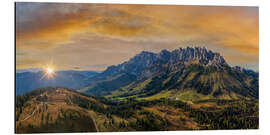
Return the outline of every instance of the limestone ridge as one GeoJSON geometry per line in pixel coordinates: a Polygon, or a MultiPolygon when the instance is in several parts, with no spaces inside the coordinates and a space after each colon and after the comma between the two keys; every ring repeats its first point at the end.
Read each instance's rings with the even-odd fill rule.
{"type": "Polygon", "coordinates": [[[92,78],[90,85],[79,91],[84,92],[89,94],[101,96],[111,95],[115,91],[119,91],[117,96],[126,97],[135,95],[142,97],[152,96],[161,92],[164,90],[175,90],[179,92],[187,90],[193,90],[198,93],[215,97],[224,97],[236,99],[244,97],[254,98],[258,98],[258,73],[251,70],[247,70],[237,67],[231,67],[220,54],[204,48],[198,47],[191,48],[190,46],[186,48],[180,48],[172,51],[164,50],[158,53],[155,53],[143,51],[124,63],[115,66],[111,66],[105,71],[92,78]]]}
{"type": "Polygon", "coordinates": [[[163,50],[159,53],[155,53],[144,51],[143,51],[132,58],[130,60],[116,66],[111,66],[103,73],[112,75],[121,72],[127,72],[131,74],[138,75],[146,68],[150,67],[154,65],[158,65],[167,64],[171,65],[180,64],[184,65],[192,63],[194,63],[206,66],[218,66],[216,67],[228,65],[222,56],[218,53],[212,52],[211,50],[207,50],[204,46],[203,48],[199,47],[188,47],[186,48],[180,48],[172,51],[164,50],[166,49],[163,50]]]}

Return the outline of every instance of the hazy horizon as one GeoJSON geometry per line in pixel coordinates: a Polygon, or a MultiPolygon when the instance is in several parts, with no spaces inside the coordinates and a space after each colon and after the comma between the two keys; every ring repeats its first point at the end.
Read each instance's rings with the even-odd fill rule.
{"type": "MultiPolygon", "coordinates": [[[[36,67],[32,68],[18,69],[16,69],[16,73],[25,72],[36,72],[44,70],[43,68],[38,67],[34,68],[36,67]]],[[[103,70],[95,70],[79,69],[74,68],[70,69],[59,69],[56,71],[70,71],[68,70],[77,71],[90,71],[101,72],[105,71],[108,67],[113,65],[109,65],[103,70]]],[[[256,71],[254,72],[258,72],[258,70],[254,70],[254,69],[247,67],[249,66],[243,65],[231,65],[228,63],[229,65],[233,67],[234,66],[239,66],[246,69],[250,69],[256,71]]],[[[116,65],[121,64],[129,60],[129,59],[125,61],[120,62],[122,63],[114,64],[115,65],[114,66],[118,66],[116,65]]],[[[194,46],[197,47],[199,46],[194,46]]],[[[157,53],[159,53],[158,51],[157,53]]]]}

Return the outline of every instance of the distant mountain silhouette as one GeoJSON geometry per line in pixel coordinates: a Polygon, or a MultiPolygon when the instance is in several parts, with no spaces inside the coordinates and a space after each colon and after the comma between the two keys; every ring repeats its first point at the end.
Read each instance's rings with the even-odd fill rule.
{"type": "Polygon", "coordinates": [[[57,86],[64,87],[72,89],[76,89],[84,87],[90,83],[88,83],[88,79],[98,74],[97,72],[93,71],[76,71],[70,70],[68,71],[60,71],[56,72],[54,78],[48,78],[44,77],[44,72],[40,71],[32,72],[26,72],[16,73],[16,94],[23,94],[27,92],[35,89],[40,88],[51,86],[57,86]]]}
{"type": "Polygon", "coordinates": [[[208,129],[258,129],[259,125],[259,88],[258,83],[259,77],[259,73],[236,66],[232,68],[219,53],[213,52],[204,48],[197,47],[193,48],[188,47],[178,49],[171,51],[163,50],[159,53],[155,53],[143,51],[124,63],[117,65],[108,67],[104,72],[98,73],[90,71],[58,71],[54,79],[42,78],[44,72],[25,72],[16,74],[16,95],[16,116],[16,133],[20,133],[91,132],[144,131],[192,130],[208,129]],[[58,87],[46,87],[48,86],[60,86],[58,87]],[[77,89],[72,90],[67,88],[77,89]]]}

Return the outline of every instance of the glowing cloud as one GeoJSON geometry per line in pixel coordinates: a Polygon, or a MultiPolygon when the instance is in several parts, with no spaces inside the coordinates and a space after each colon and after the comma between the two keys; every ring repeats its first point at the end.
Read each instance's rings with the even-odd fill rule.
{"type": "Polygon", "coordinates": [[[258,66],[254,66],[254,63],[258,65],[258,51],[259,47],[258,28],[258,7],[229,7],[207,6],[187,6],[165,5],[130,5],[108,4],[83,4],[43,3],[16,3],[16,49],[21,52],[17,54],[17,68],[24,68],[39,67],[51,59],[58,63],[59,69],[74,69],[74,65],[80,67],[80,70],[88,69],[97,70],[104,70],[107,66],[93,66],[96,65],[108,65],[121,63],[143,50],[158,52],[162,49],[167,49],[172,50],[180,47],[200,45],[221,53],[229,63],[233,64],[242,63],[251,64],[253,69],[258,69],[258,66]]]}

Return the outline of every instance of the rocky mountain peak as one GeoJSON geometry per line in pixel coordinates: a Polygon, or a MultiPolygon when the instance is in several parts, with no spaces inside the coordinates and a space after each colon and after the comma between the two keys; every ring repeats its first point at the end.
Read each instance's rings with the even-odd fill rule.
{"type": "Polygon", "coordinates": [[[112,66],[108,68],[105,72],[105,73],[114,74],[121,72],[126,72],[137,75],[141,74],[141,71],[154,65],[159,64],[159,65],[166,64],[173,65],[181,63],[184,64],[195,63],[207,66],[211,65],[214,66],[220,66],[227,65],[226,61],[224,59],[219,53],[215,53],[210,50],[208,50],[204,47],[188,47],[184,48],[180,48],[172,51],[169,51],[165,49],[158,53],[143,51],[130,59],[130,60],[116,66],[112,66]]]}
{"type": "Polygon", "coordinates": [[[127,63],[138,62],[142,60],[149,60],[156,59],[157,55],[157,54],[151,52],[143,51],[142,52],[138,54],[129,60],[127,63]]]}
{"type": "Polygon", "coordinates": [[[172,56],[171,62],[176,63],[174,62],[180,61],[187,62],[194,61],[198,61],[199,64],[208,65],[227,65],[226,61],[224,59],[219,53],[215,53],[210,50],[207,50],[204,46],[203,48],[199,47],[193,47],[195,48],[188,47],[186,48],[180,48],[173,51],[171,53],[173,57],[172,56]]]}

